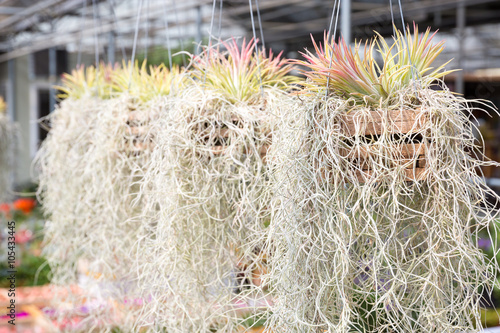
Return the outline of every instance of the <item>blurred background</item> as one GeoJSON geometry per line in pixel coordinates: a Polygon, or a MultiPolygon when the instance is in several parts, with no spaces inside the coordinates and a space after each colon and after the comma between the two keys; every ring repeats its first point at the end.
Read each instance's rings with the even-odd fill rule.
{"type": "MultiPolygon", "coordinates": [[[[90,65],[101,61],[113,63],[131,59],[133,55],[140,61],[146,59],[150,64],[168,63],[169,48],[174,55],[173,62],[182,65],[188,60],[180,51],[198,52],[201,45],[213,40],[235,37],[252,38],[254,28],[258,37],[275,53],[282,51],[287,58],[300,58],[299,51],[311,46],[311,34],[317,40],[322,38],[330,23],[334,3],[341,3],[337,31],[350,43],[371,38],[375,31],[389,38],[393,32],[392,18],[400,29],[403,24],[418,24],[421,31],[428,27],[439,31],[433,42],[446,40],[446,48],[437,61],[443,63],[453,58],[447,69],[463,69],[444,78],[450,89],[471,99],[484,99],[500,107],[500,0],[400,0],[371,0],[98,0],[0,0],[0,95],[6,102],[6,115],[16,126],[16,138],[15,149],[8,161],[12,168],[7,181],[14,190],[9,199],[0,203],[0,219],[5,229],[4,221],[13,218],[18,221],[17,236],[21,251],[19,268],[26,271],[25,278],[19,278],[19,286],[45,285],[51,273],[40,256],[43,220],[35,195],[36,189],[31,163],[41,143],[48,134],[44,118],[58,105],[57,91],[52,87],[60,83],[61,75],[81,65],[90,65]]],[[[480,143],[490,159],[500,161],[500,119],[493,111],[491,115],[475,113],[484,142],[480,143]]],[[[43,289],[26,289],[25,312],[26,332],[35,332],[34,321],[41,328],[51,324],[42,307],[50,296],[43,293],[43,289]]],[[[500,291],[484,303],[493,311],[486,311],[484,319],[488,326],[499,325],[498,314],[492,309],[500,307],[500,291]]],[[[500,168],[488,167],[481,170],[488,184],[500,192],[500,168]]],[[[491,242],[485,241],[479,244],[490,257],[493,253],[491,242]]],[[[5,254],[1,252],[1,282],[6,274],[5,254]]],[[[4,315],[0,324],[0,332],[8,331],[4,315]]],[[[6,298],[3,288],[0,294],[1,309],[6,298]]],[[[5,240],[5,230],[2,230],[2,244],[5,240]]]]}
{"type": "MultiPolygon", "coordinates": [[[[6,100],[8,116],[19,125],[20,135],[12,181],[17,188],[29,186],[32,181],[30,170],[31,161],[47,132],[40,122],[57,104],[56,93],[52,86],[59,83],[62,73],[70,71],[79,64],[93,64],[97,61],[120,62],[131,58],[135,37],[137,38],[136,59],[148,58],[149,63],[168,62],[167,48],[171,48],[173,53],[183,50],[196,52],[199,44],[206,43],[209,38],[252,37],[252,23],[248,0],[186,0],[182,1],[164,0],[53,0],[31,1],[27,0],[0,0],[0,95],[6,100]]],[[[447,67],[464,69],[446,77],[446,82],[451,89],[468,97],[486,99],[500,105],[500,0],[401,0],[405,24],[417,23],[422,31],[427,27],[440,31],[434,41],[446,39],[446,48],[438,61],[444,62],[453,59],[447,67]]],[[[283,51],[286,56],[292,58],[300,57],[298,52],[311,45],[311,35],[320,40],[330,21],[334,0],[252,0],[256,35],[275,52],[283,51]]],[[[391,13],[399,28],[402,23],[398,1],[393,0],[392,12],[389,0],[339,0],[341,9],[337,30],[350,42],[371,38],[375,31],[389,38],[392,34],[391,13]]],[[[488,156],[496,160],[500,157],[495,143],[500,133],[497,116],[481,122],[488,156]]],[[[483,170],[492,186],[500,186],[500,170],[483,170]]],[[[182,64],[186,57],[174,56],[174,62],[182,64]]]]}

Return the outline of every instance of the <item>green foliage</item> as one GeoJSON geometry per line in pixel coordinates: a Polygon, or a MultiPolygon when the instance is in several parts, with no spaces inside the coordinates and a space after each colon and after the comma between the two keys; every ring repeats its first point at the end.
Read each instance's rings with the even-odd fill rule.
{"type": "Polygon", "coordinates": [[[481,312],[481,321],[483,325],[483,327],[495,327],[500,325],[500,316],[499,318],[500,309],[482,309],[481,312]]]}
{"type": "MultiPolygon", "coordinates": [[[[2,225],[6,225],[7,220],[16,222],[16,240],[22,237],[21,233],[28,233],[32,235],[27,242],[16,243],[16,248],[15,253],[17,266],[16,267],[16,286],[30,286],[43,285],[49,283],[50,273],[50,268],[46,263],[46,259],[40,255],[42,238],[42,232],[44,221],[40,208],[36,207],[28,212],[24,212],[20,209],[16,209],[16,202],[20,203],[20,199],[14,202],[13,207],[7,214],[0,212],[0,220],[2,225]]],[[[10,286],[10,281],[6,279],[10,274],[8,273],[9,269],[7,260],[0,261],[0,288],[4,288],[10,286]]],[[[1,249],[1,253],[5,256],[5,249],[1,249]]]]}
{"type": "MultiPolygon", "coordinates": [[[[493,220],[487,229],[482,230],[477,239],[478,246],[482,251],[489,261],[492,266],[496,267],[500,261],[500,220],[493,220]]],[[[493,298],[496,302],[495,306],[500,307],[500,275],[496,275],[496,283],[493,288],[492,293],[493,298]]]]}
{"type": "Polygon", "coordinates": [[[240,324],[240,325],[246,329],[251,328],[256,328],[261,327],[265,325],[268,318],[271,314],[272,313],[266,313],[263,315],[259,315],[255,316],[255,315],[251,316],[247,316],[243,318],[240,324]]]}
{"type": "MultiPolygon", "coordinates": [[[[21,264],[16,269],[16,287],[31,286],[36,286],[48,284],[50,281],[50,268],[45,259],[42,257],[27,253],[25,253],[20,260],[21,264]]],[[[10,281],[6,279],[10,274],[8,273],[9,269],[6,263],[2,262],[0,265],[0,288],[6,288],[10,286],[10,281]]]]}
{"type": "MultiPolygon", "coordinates": [[[[169,66],[168,49],[162,46],[154,46],[148,50],[147,57],[144,51],[137,56],[138,63],[146,62],[148,66],[158,66],[162,65],[169,66]]],[[[189,61],[189,54],[195,54],[198,46],[193,40],[189,40],[185,43],[184,48],[178,47],[171,49],[172,59],[172,67],[182,67],[186,65],[189,61]]]]}

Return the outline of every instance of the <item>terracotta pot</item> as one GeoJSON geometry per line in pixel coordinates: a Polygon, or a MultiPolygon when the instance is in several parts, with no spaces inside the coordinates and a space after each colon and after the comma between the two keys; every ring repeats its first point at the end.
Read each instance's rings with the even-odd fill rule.
{"type": "MultiPolygon", "coordinates": [[[[228,127],[227,124],[219,123],[214,125],[207,122],[200,124],[196,130],[202,134],[201,137],[202,142],[208,146],[209,146],[210,150],[213,155],[218,156],[223,155],[227,153],[227,145],[229,141],[231,136],[231,132],[233,129],[228,127]],[[215,134],[212,133],[215,127],[215,134]]],[[[265,144],[261,146],[259,153],[261,158],[265,159],[265,157],[269,148],[269,144],[265,144]]],[[[238,117],[232,117],[231,120],[232,124],[237,128],[242,128],[241,121],[238,117]]],[[[265,135],[270,139],[271,135],[270,133],[265,135]]]]}
{"type": "Polygon", "coordinates": [[[238,255],[238,260],[236,266],[239,273],[239,278],[244,278],[249,280],[246,281],[254,286],[258,287],[262,286],[262,277],[267,274],[268,270],[267,259],[267,255],[261,251],[256,250],[257,260],[254,262],[252,267],[250,267],[251,263],[248,259],[242,256],[238,255]]]}
{"type": "Polygon", "coordinates": [[[363,130],[361,135],[356,130],[356,125],[367,116],[364,113],[355,111],[342,116],[340,125],[344,135],[351,138],[351,144],[357,139],[365,140],[367,144],[357,148],[347,149],[345,148],[340,150],[340,155],[345,157],[358,168],[357,175],[359,181],[364,182],[371,176],[373,168],[371,165],[370,157],[374,157],[374,150],[380,151],[380,147],[375,146],[378,138],[382,133],[389,133],[392,137],[394,141],[394,145],[389,151],[394,155],[384,162],[388,168],[394,168],[404,166],[406,177],[408,181],[417,181],[422,179],[426,166],[425,153],[428,148],[428,144],[421,139],[420,133],[427,119],[424,113],[419,109],[415,110],[373,110],[368,121],[362,125],[363,130]],[[403,136],[405,140],[400,140],[403,136]]]}
{"type": "Polygon", "coordinates": [[[150,115],[145,112],[141,112],[131,109],[127,121],[127,127],[125,140],[126,140],[125,146],[127,151],[132,154],[140,154],[145,151],[153,148],[153,144],[152,139],[148,132],[146,125],[151,121],[150,115]]]}

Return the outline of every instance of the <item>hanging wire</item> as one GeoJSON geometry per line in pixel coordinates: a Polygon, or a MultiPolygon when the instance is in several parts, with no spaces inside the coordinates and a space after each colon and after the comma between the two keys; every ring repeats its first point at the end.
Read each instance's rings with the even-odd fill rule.
{"type": "MultiPolygon", "coordinates": [[[[340,0],[338,0],[337,10],[336,13],[335,24],[333,34],[333,40],[337,39],[336,38],[336,35],[338,24],[339,15],[340,11],[340,0]]],[[[331,67],[331,62],[330,65],[331,67]]]]}
{"type": "Polygon", "coordinates": [[[393,36],[396,37],[396,33],[395,24],[393,8],[392,0],[389,0],[390,5],[391,19],[393,32],[393,36]]]}
{"type": "Polygon", "coordinates": [[[405,20],[404,19],[402,7],[401,0],[398,0],[400,13],[402,25],[406,47],[410,64],[411,68],[410,67],[411,71],[412,78],[414,82],[415,88],[416,90],[416,84],[417,84],[415,76],[415,67],[411,58],[411,56],[408,43],[406,28],[405,20]]]}
{"type": "MultiPolygon", "coordinates": [[[[118,27],[118,19],[116,13],[114,9],[114,0],[109,0],[109,3],[115,26],[118,27]]],[[[120,43],[121,53],[122,51],[122,56],[125,61],[127,61],[127,57],[123,43],[120,43]]],[[[119,37],[118,29],[117,28],[116,33],[118,38],[117,39],[117,40],[121,39],[119,37]]]]}
{"type": "MultiPolygon", "coordinates": [[[[175,17],[176,24],[179,36],[179,40],[181,48],[181,51],[184,51],[184,45],[181,32],[178,15],[176,4],[176,0],[174,0],[173,3],[173,9],[175,17]]],[[[184,67],[186,66],[186,60],[184,52],[182,52],[181,56],[184,67]]]]}
{"type": "MultiPolygon", "coordinates": [[[[333,17],[335,16],[335,23],[332,40],[335,42],[337,28],[339,12],[340,10],[340,5],[339,0],[335,0],[332,12],[332,16],[331,18],[329,30],[327,35],[327,39],[324,43],[328,43],[330,39],[329,40],[333,23],[333,17]],[[335,10],[336,10],[336,14],[335,15],[335,10]]],[[[328,75],[327,80],[327,82],[325,94],[325,99],[327,99],[328,95],[330,79],[330,75],[328,75]]],[[[333,59],[333,51],[330,56],[329,68],[330,70],[332,65],[333,59]]],[[[326,44],[325,46],[325,51],[326,49],[326,44]]]]}
{"type": "MultiPolygon", "coordinates": [[[[214,19],[215,15],[215,11],[216,3],[217,0],[213,0],[212,9],[211,21],[210,25],[209,36],[208,46],[207,50],[210,55],[211,47],[212,47],[211,42],[213,27],[214,19]]],[[[206,77],[207,76],[206,69],[203,76],[203,89],[205,89],[206,77]]]]}
{"type": "Polygon", "coordinates": [[[220,41],[221,37],[221,33],[222,19],[223,2],[223,0],[220,0],[219,17],[218,34],[218,38],[220,41]]]}
{"type": "Polygon", "coordinates": [[[79,68],[81,64],[82,53],[83,33],[86,27],[86,22],[85,15],[87,11],[87,0],[84,0],[83,3],[83,8],[81,16],[82,24],[82,28],[80,32],[79,44],[78,45],[77,64],[77,68],[79,68]]]}
{"type": "Polygon", "coordinates": [[[99,58],[99,51],[98,32],[98,25],[97,20],[96,5],[95,0],[92,0],[93,16],[94,30],[94,34],[95,54],[95,61],[96,69],[98,72],[99,58]]]}
{"type": "Polygon", "coordinates": [[[148,55],[148,50],[149,42],[148,37],[149,39],[149,17],[150,1],[148,0],[146,0],[146,17],[145,21],[146,25],[145,30],[145,54],[144,58],[147,59],[148,55]]]}
{"type": "Polygon", "coordinates": [[[139,0],[139,7],[136,22],[134,38],[132,53],[130,68],[129,75],[129,79],[128,90],[130,90],[132,80],[132,76],[135,59],[136,48],[137,44],[137,40],[138,36],[140,19],[142,10],[143,2],[143,0],[139,0]]]}
{"type": "Polygon", "coordinates": [[[261,18],[259,6],[259,0],[255,0],[256,4],[256,8],[259,25],[260,32],[261,38],[261,43],[263,52],[265,53],[266,48],[265,46],[265,42],[262,23],[261,18]]]}
{"type": "Polygon", "coordinates": [[[263,87],[262,82],[262,76],[261,72],[260,63],[259,65],[260,60],[258,52],[258,48],[256,35],[256,31],[254,19],[252,3],[252,0],[249,0],[250,15],[251,17],[252,29],[254,41],[255,50],[255,54],[258,64],[257,62],[258,71],[260,86],[260,91],[262,99],[264,99],[263,87]]]}
{"type": "Polygon", "coordinates": [[[168,58],[169,64],[169,68],[171,69],[173,64],[172,61],[172,54],[171,50],[170,37],[169,26],[167,17],[166,4],[164,4],[162,8],[163,10],[163,19],[166,33],[167,47],[168,58]]]}
{"type": "MultiPolygon", "coordinates": [[[[334,1],[331,18],[330,20],[329,27],[327,35],[327,40],[330,40],[330,37],[333,26],[335,15],[335,11],[338,5],[338,0],[334,0],[334,1]]],[[[335,29],[336,31],[337,23],[337,22],[335,22],[335,29]]]]}
{"type": "Polygon", "coordinates": [[[213,0],[212,7],[212,12],[210,26],[209,35],[209,39],[208,46],[210,49],[211,45],[211,41],[212,37],[213,29],[215,15],[216,1],[218,0],[213,0]]]}

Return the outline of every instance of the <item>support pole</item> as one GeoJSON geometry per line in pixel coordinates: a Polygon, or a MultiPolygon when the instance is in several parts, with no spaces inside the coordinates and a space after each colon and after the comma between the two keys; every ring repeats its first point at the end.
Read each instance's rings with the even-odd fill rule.
{"type": "Polygon", "coordinates": [[[440,28],[442,24],[442,14],[441,10],[436,10],[438,11],[434,12],[434,21],[433,26],[434,24],[433,30],[436,30],[440,28]]]}
{"type": "Polygon", "coordinates": [[[341,0],[340,4],[341,16],[341,32],[343,37],[345,41],[348,45],[351,43],[351,24],[352,26],[351,17],[351,0],[341,0]]]}
{"type": "MultiPolygon", "coordinates": [[[[7,63],[8,78],[7,99],[7,115],[9,119],[13,122],[17,121],[16,108],[16,99],[17,95],[16,90],[16,78],[15,59],[10,59],[7,63]]],[[[16,181],[18,166],[18,160],[19,156],[17,153],[16,149],[11,149],[8,154],[11,161],[11,166],[12,168],[9,176],[9,180],[8,189],[12,189],[16,181]]],[[[15,146],[16,148],[19,143],[16,138],[15,146]]]]}
{"type": "Polygon", "coordinates": [[[466,14],[466,9],[465,4],[463,0],[460,0],[458,4],[456,12],[457,29],[456,34],[458,41],[457,68],[461,69],[457,72],[455,83],[455,92],[462,94],[464,93],[464,74],[463,70],[464,62],[464,42],[465,36],[466,14]]]}
{"type": "Polygon", "coordinates": [[[7,64],[8,75],[8,79],[7,102],[8,107],[7,114],[11,121],[16,121],[16,115],[15,111],[16,103],[16,86],[15,63],[15,59],[10,59],[7,64]]]}
{"type": "MultiPolygon", "coordinates": [[[[116,54],[115,45],[115,32],[114,30],[110,30],[108,34],[108,46],[107,50],[108,52],[107,56],[109,64],[114,65],[115,61],[115,52],[116,54]]],[[[110,19],[111,21],[114,15],[112,4],[113,3],[109,2],[109,7],[110,19]]]]}
{"type": "Polygon", "coordinates": [[[196,52],[194,53],[199,54],[200,52],[200,46],[202,42],[202,13],[201,6],[197,6],[196,9],[196,44],[197,42],[196,52]]]}
{"type": "Polygon", "coordinates": [[[114,65],[115,61],[115,35],[114,31],[110,31],[108,35],[108,47],[107,52],[108,50],[108,60],[109,64],[114,65]]]}
{"type": "Polygon", "coordinates": [[[53,112],[55,108],[56,101],[55,90],[52,86],[56,83],[57,69],[57,61],[56,57],[57,57],[55,46],[48,49],[49,55],[49,81],[51,85],[49,96],[49,108],[50,112],[53,112]]]}

